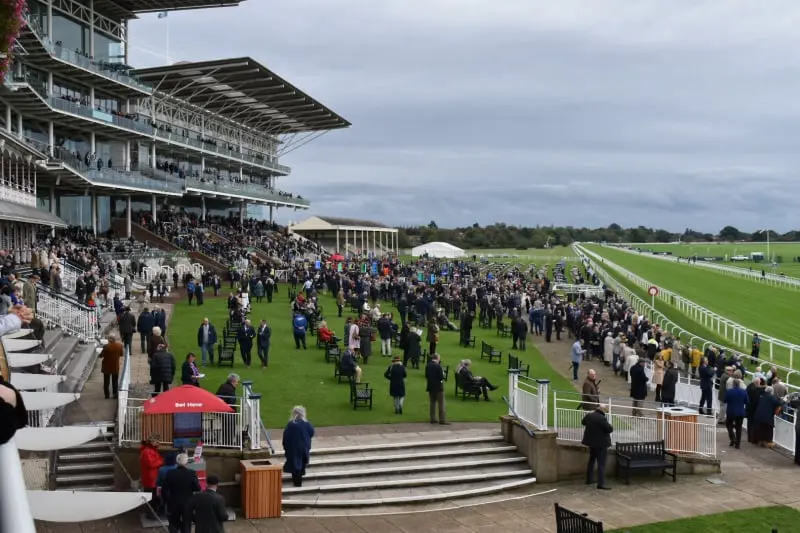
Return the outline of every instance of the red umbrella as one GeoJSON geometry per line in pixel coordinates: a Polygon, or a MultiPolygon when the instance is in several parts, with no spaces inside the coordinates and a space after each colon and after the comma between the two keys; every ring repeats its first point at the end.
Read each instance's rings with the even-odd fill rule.
{"type": "Polygon", "coordinates": [[[144,407],[144,414],[194,413],[223,412],[231,412],[235,410],[220,398],[205,389],[191,385],[183,385],[169,390],[145,402],[144,407]]]}

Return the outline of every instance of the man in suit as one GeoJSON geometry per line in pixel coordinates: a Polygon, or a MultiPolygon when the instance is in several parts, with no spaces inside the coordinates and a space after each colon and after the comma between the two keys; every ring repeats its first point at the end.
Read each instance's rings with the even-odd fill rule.
{"type": "Polygon", "coordinates": [[[149,341],[152,334],[152,330],[155,324],[153,316],[147,307],[145,307],[142,313],[140,313],[137,320],[136,329],[140,335],[141,351],[143,353],[148,353],[149,341]]]}
{"type": "Polygon", "coordinates": [[[131,312],[130,307],[126,306],[122,314],[119,318],[118,326],[122,338],[122,342],[126,353],[132,353],[132,341],[133,335],[136,330],[136,319],[131,312]]]}
{"type": "Polygon", "coordinates": [[[186,468],[188,461],[188,454],[182,453],[176,457],[177,468],[167,473],[161,494],[166,506],[170,533],[191,533],[191,521],[186,520],[188,504],[193,494],[201,490],[196,472],[186,468]]]}
{"type": "Polygon", "coordinates": [[[444,374],[440,362],[440,354],[432,354],[430,362],[426,366],[425,373],[427,385],[426,390],[429,394],[429,398],[430,424],[436,424],[437,405],[438,407],[438,423],[442,425],[449,425],[446,421],[446,412],[444,394],[444,374]]]}
{"type": "Polygon", "coordinates": [[[161,335],[165,337],[167,332],[166,325],[166,314],[164,310],[157,306],[156,305],[153,312],[154,326],[161,328],[161,335]]]}
{"type": "Polygon", "coordinates": [[[224,498],[217,493],[219,478],[215,475],[207,475],[207,490],[195,493],[188,501],[185,512],[185,523],[190,524],[195,522],[195,533],[224,533],[224,522],[228,520],[228,513],[225,504],[224,498]]]}
{"type": "Polygon", "coordinates": [[[214,361],[214,346],[217,342],[217,333],[215,327],[210,323],[208,318],[204,318],[202,323],[198,330],[197,337],[198,345],[201,351],[201,356],[202,366],[206,366],[209,360],[212,366],[214,361]]]}
{"type": "Polygon", "coordinates": [[[603,490],[610,490],[605,484],[605,471],[608,449],[611,445],[611,435],[613,428],[606,418],[605,411],[605,406],[598,405],[595,409],[584,416],[582,423],[585,428],[582,443],[589,448],[589,458],[587,466],[586,480],[586,484],[589,485],[593,483],[593,477],[595,462],[597,463],[597,488],[603,490]]]}
{"type": "Polygon", "coordinates": [[[251,322],[248,318],[241,326],[237,334],[237,339],[239,343],[242,358],[246,367],[250,368],[253,339],[257,334],[251,324],[251,322]]]}
{"type": "Polygon", "coordinates": [[[268,326],[267,321],[262,319],[257,335],[257,353],[262,364],[262,368],[266,368],[268,365],[271,336],[271,328],[268,326]]]}

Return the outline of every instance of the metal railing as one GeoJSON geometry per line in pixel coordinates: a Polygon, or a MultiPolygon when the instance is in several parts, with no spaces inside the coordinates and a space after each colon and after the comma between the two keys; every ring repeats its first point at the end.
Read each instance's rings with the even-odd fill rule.
{"type": "MultiPolygon", "coordinates": [[[[600,400],[607,409],[607,417],[614,430],[611,436],[612,444],[619,443],[665,441],[667,450],[674,452],[716,457],[717,418],[714,414],[706,415],[684,407],[665,407],[651,403],[634,408],[631,401],[614,398],[600,400]]],[[[581,394],[576,392],[553,391],[553,428],[558,434],[559,439],[576,442],[582,442],[584,430],[582,423],[583,418],[587,412],[581,394]]]]}
{"type": "Polygon", "coordinates": [[[37,317],[47,325],[55,325],[59,327],[66,333],[77,337],[82,343],[96,340],[99,335],[99,321],[98,308],[91,308],[65,295],[54,292],[39,284],[37,292],[37,317]]]}
{"type": "Polygon", "coordinates": [[[185,181],[186,187],[188,187],[225,194],[243,195],[266,200],[308,207],[311,203],[307,199],[282,195],[272,191],[264,185],[231,182],[222,180],[216,181],[203,181],[199,178],[187,177],[185,181]]]}
{"type": "Polygon", "coordinates": [[[541,430],[548,429],[548,408],[549,380],[532,379],[520,375],[520,370],[509,369],[509,414],[515,416],[519,419],[532,425],[536,428],[541,430]]]}
{"type": "MultiPolygon", "coordinates": [[[[655,299],[664,301],[695,322],[729,340],[737,347],[747,347],[755,331],[711,311],[689,300],[674,292],[659,287],[659,292],[655,299]]],[[[576,251],[594,259],[593,268],[598,272],[602,270],[598,263],[604,264],[618,272],[629,281],[642,289],[646,290],[654,284],[616,264],[612,261],[575,244],[576,251]]],[[[760,334],[762,345],[766,345],[769,349],[768,353],[770,362],[774,360],[776,348],[785,353],[789,359],[789,368],[793,370],[793,357],[796,352],[800,352],[800,345],[798,345],[762,334],[760,334]]],[[[648,308],[655,310],[651,305],[647,304],[648,308]]],[[[605,278],[611,277],[605,274],[605,278]]],[[[735,352],[741,353],[740,349],[735,352]]]]}

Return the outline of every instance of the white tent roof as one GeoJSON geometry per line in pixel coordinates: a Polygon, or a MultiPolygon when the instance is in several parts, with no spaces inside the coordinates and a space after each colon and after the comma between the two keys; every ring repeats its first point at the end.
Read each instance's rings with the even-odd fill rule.
{"type": "Polygon", "coordinates": [[[417,257],[425,255],[426,253],[432,257],[449,258],[453,258],[464,257],[466,254],[464,250],[451,244],[444,242],[436,241],[417,246],[412,249],[412,256],[417,257]]]}

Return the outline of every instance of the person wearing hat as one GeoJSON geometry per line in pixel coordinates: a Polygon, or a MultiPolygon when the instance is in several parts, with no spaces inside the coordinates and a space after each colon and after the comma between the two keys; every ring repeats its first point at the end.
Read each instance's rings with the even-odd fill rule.
{"type": "Polygon", "coordinates": [[[407,375],[407,371],[405,366],[399,356],[393,357],[392,362],[384,373],[384,377],[389,381],[389,394],[393,399],[395,410],[395,414],[402,414],[403,410],[404,398],[406,393],[405,386],[405,379],[407,375]]]}

